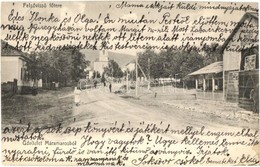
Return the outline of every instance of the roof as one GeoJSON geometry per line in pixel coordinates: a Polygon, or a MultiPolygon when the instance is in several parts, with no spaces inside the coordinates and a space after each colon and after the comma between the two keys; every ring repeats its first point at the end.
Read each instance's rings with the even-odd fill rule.
{"type": "Polygon", "coordinates": [[[21,57],[26,60],[31,61],[31,59],[25,54],[27,53],[24,53],[13,46],[2,40],[1,41],[1,56],[17,56],[21,57]]]}
{"type": "Polygon", "coordinates": [[[223,71],[223,62],[221,61],[217,62],[215,62],[198,70],[192,73],[188,74],[189,75],[194,75],[209,74],[215,74],[223,71]]]}
{"type": "Polygon", "coordinates": [[[18,56],[23,54],[23,53],[14,47],[10,45],[6,42],[2,40],[1,41],[1,55],[3,55],[10,56],[8,55],[16,56],[16,55],[18,56]]]}
{"type": "Polygon", "coordinates": [[[135,64],[136,63],[136,59],[134,59],[132,60],[125,65],[126,66],[128,66],[130,64],[135,64]]]}
{"type": "Polygon", "coordinates": [[[233,31],[228,37],[227,39],[222,46],[222,51],[223,53],[226,47],[232,39],[236,33],[237,33],[239,29],[242,25],[246,19],[251,18],[256,19],[258,22],[258,13],[250,12],[246,12],[248,13],[245,13],[241,19],[235,27],[233,31]]]}

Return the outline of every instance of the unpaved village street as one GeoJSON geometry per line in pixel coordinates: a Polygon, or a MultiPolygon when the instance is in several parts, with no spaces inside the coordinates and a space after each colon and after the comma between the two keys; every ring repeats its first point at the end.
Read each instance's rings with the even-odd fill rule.
{"type": "MultiPolygon", "coordinates": [[[[139,92],[138,98],[133,97],[134,91],[124,94],[118,94],[114,93],[122,85],[118,84],[113,84],[113,93],[110,93],[108,87],[101,87],[82,90],[80,95],[81,99],[81,104],[77,107],[73,101],[74,95],[71,88],[57,91],[44,92],[34,97],[29,95],[24,103],[29,105],[24,107],[20,110],[24,115],[19,114],[19,109],[13,110],[13,113],[7,112],[10,108],[10,104],[17,98],[22,97],[13,97],[8,101],[4,101],[4,114],[2,120],[2,132],[4,127],[17,126],[25,126],[29,122],[34,126],[53,126],[61,123],[62,128],[66,130],[61,133],[46,133],[44,136],[44,141],[39,141],[35,143],[17,142],[12,142],[12,148],[18,148],[35,149],[36,144],[37,149],[50,150],[47,156],[55,157],[58,165],[78,165],[76,164],[92,165],[100,163],[97,159],[89,159],[86,163],[86,158],[114,157],[127,156],[127,160],[123,161],[125,166],[149,166],[154,164],[167,166],[180,165],[191,165],[214,164],[218,165],[229,164],[259,164],[258,121],[258,115],[244,110],[233,104],[220,101],[214,101],[195,99],[174,100],[171,90],[163,91],[170,96],[162,96],[162,93],[157,88],[158,97],[154,98],[154,92],[148,91],[139,92]],[[95,132],[95,128],[100,129],[105,128],[109,129],[110,127],[123,128],[123,131],[109,132],[95,132]],[[77,143],[74,147],[52,145],[51,142],[66,142],[77,143]],[[58,159],[70,155],[75,159],[64,162],[58,159]],[[86,150],[85,154],[79,155],[74,155],[73,149],[78,150],[86,150]],[[149,129],[161,129],[161,131],[143,131],[149,124],[149,129]],[[85,157],[84,161],[76,158],[78,157],[85,157]],[[133,132],[127,132],[127,129],[133,129],[133,132]],[[159,152],[158,155],[150,152],[159,152]],[[181,130],[187,131],[181,134],[181,130]],[[170,131],[165,133],[166,128],[170,131]]],[[[13,165],[18,162],[12,160],[12,154],[7,157],[3,157],[5,163],[13,165]]],[[[10,149],[8,142],[2,142],[2,149],[10,149]]],[[[52,161],[46,161],[44,165],[53,165],[52,161]]],[[[4,137],[12,137],[14,134],[3,134],[4,137]]],[[[16,154],[16,156],[21,158],[22,155],[16,154]]],[[[20,164],[27,165],[26,161],[20,164]]],[[[36,162],[31,164],[40,165],[36,162]]]]}
{"type": "MultiPolygon", "coordinates": [[[[170,106],[166,104],[169,100],[173,103],[181,105],[181,100],[172,100],[166,96],[164,99],[150,97],[148,100],[141,97],[139,99],[131,98],[121,98],[125,96],[117,95],[109,92],[107,87],[101,87],[98,89],[88,89],[81,92],[81,105],[77,107],[74,107],[73,113],[76,120],[75,124],[79,125],[83,124],[87,121],[99,122],[103,124],[116,122],[121,122],[128,123],[129,121],[134,125],[138,125],[139,123],[144,121],[148,123],[168,123],[177,128],[188,126],[200,127],[204,126],[215,129],[251,128],[254,129],[258,129],[258,116],[256,113],[255,115],[248,111],[245,115],[241,115],[239,116],[244,117],[248,119],[241,119],[233,120],[234,112],[229,110],[231,116],[226,118],[217,113],[214,115],[205,109],[205,112],[197,112],[195,107],[195,110],[184,109],[181,107],[177,107],[173,105],[170,106]]],[[[227,110],[231,107],[236,112],[239,107],[226,103],[224,104],[219,103],[213,104],[216,110],[227,110]],[[224,106],[226,104],[230,107],[224,106]],[[224,105],[222,106],[216,106],[218,105],[224,105]]],[[[208,110],[212,110],[211,106],[212,101],[202,100],[197,100],[202,105],[207,106],[208,104],[208,110]]],[[[189,104],[192,104],[195,100],[188,100],[189,104]]],[[[187,100],[182,102],[187,103],[187,100]]]]}

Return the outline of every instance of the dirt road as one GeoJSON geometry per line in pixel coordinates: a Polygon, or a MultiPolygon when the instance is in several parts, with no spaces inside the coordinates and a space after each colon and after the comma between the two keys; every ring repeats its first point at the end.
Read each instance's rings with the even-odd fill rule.
{"type": "MultiPolygon", "coordinates": [[[[99,122],[105,125],[117,121],[117,122],[132,123],[132,125],[137,125],[141,122],[145,121],[147,123],[169,123],[173,126],[177,128],[188,126],[192,126],[197,127],[206,126],[211,129],[215,129],[219,130],[224,129],[232,129],[247,128],[258,129],[258,122],[238,122],[235,124],[229,123],[233,120],[223,120],[223,118],[218,117],[214,115],[210,114],[185,110],[175,106],[158,106],[154,103],[149,106],[140,104],[140,101],[136,99],[124,99],[113,93],[109,93],[108,87],[101,87],[97,89],[89,89],[82,91],[81,96],[81,105],[78,107],[75,106],[73,110],[73,114],[76,119],[74,125],[81,125],[86,123],[86,121],[99,122]]],[[[119,85],[114,88],[115,91],[119,86],[119,85]]]]}
{"type": "MultiPolygon", "coordinates": [[[[223,118],[207,113],[192,111],[171,105],[164,105],[151,100],[149,102],[138,99],[130,98],[123,98],[114,93],[110,93],[108,87],[101,87],[94,89],[86,89],[81,92],[81,102],[80,106],[74,105],[70,110],[65,112],[66,104],[71,108],[71,104],[61,103],[64,106],[57,106],[61,109],[55,112],[55,120],[63,120],[62,131],[57,127],[44,135],[44,139],[32,143],[32,140],[21,142],[12,142],[12,148],[9,142],[3,142],[2,149],[8,150],[18,148],[22,150],[34,150],[37,145],[37,149],[46,151],[46,157],[55,158],[55,165],[76,165],[80,163],[87,165],[101,163],[99,158],[112,158],[107,163],[117,163],[120,157],[127,157],[122,162],[121,166],[150,166],[155,164],[162,166],[205,164],[225,165],[254,164],[259,163],[259,152],[258,133],[254,130],[258,129],[258,125],[256,121],[251,123],[239,122],[235,120],[224,120],[223,118]],[[117,127],[121,129],[122,124],[124,124],[124,131],[108,132],[104,135],[102,130],[117,127]],[[71,146],[51,144],[53,142],[69,142],[76,145],[71,146]],[[150,124],[147,131],[143,130],[150,124]],[[91,122],[91,127],[87,125],[91,122]],[[155,124],[157,128],[153,128],[155,124]]],[[[29,154],[25,156],[22,154],[13,155],[7,151],[3,155],[4,163],[12,165],[18,162],[21,165],[44,165],[39,162],[32,163],[25,161],[20,163],[20,158],[35,156],[29,154]]],[[[71,98],[66,100],[69,103],[74,94],[71,93],[55,97],[61,100],[64,98],[71,98]]],[[[54,165],[53,159],[45,161],[45,165],[54,165]]],[[[120,85],[113,85],[113,90],[117,90],[120,85]]],[[[9,137],[15,135],[11,133],[3,135],[9,137]]],[[[34,118],[41,119],[41,114],[34,118]]]]}

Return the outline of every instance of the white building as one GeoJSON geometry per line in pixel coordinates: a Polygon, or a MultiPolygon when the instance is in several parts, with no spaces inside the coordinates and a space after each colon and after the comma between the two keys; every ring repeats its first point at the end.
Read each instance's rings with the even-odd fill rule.
{"type": "Polygon", "coordinates": [[[99,51],[99,56],[98,60],[94,62],[94,69],[92,70],[97,71],[100,73],[101,76],[103,74],[105,66],[106,67],[108,67],[108,60],[109,62],[108,57],[108,52],[105,50],[101,50],[103,51],[99,51]]]}
{"type": "Polygon", "coordinates": [[[1,84],[11,83],[13,82],[14,83],[16,88],[15,92],[22,93],[28,88],[32,87],[34,82],[31,78],[31,72],[29,68],[28,70],[28,65],[31,61],[26,55],[12,46],[8,45],[6,42],[2,41],[1,42],[1,84]]]}

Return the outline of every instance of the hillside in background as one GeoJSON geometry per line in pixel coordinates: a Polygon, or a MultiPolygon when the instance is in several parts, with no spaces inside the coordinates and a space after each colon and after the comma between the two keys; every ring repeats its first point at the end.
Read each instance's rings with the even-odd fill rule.
{"type": "MultiPolygon", "coordinates": [[[[111,59],[117,62],[122,69],[127,63],[128,63],[134,59],[136,58],[132,55],[121,53],[119,53],[108,51],[108,55],[109,59],[111,59]]],[[[82,53],[85,54],[85,59],[90,61],[92,62],[96,60],[97,58],[98,60],[99,52],[100,51],[94,50],[81,50],[82,53]]]]}

